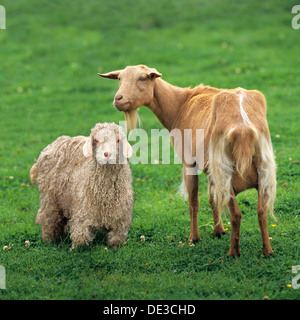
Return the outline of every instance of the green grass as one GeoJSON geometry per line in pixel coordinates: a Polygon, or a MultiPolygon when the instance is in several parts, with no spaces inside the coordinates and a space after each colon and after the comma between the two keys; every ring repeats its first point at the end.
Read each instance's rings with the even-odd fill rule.
{"type": "MultiPolygon", "coordinates": [[[[299,184],[299,110],[300,62],[298,49],[300,30],[293,30],[291,26],[293,1],[243,1],[199,0],[173,1],[162,0],[134,1],[86,1],[4,0],[0,3],[6,7],[6,30],[0,30],[0,106],[1,110],[0,125],[0,264],[6,268],[6,290],[0,290],[0,299],[262,299],[266,296],[272,299],[299,299],[300,291],[287,286],[292,282],[291,266],[300,264],[299,249],[299,215],[300,211],[299,184]],[[278,188],[275,212],[278,222],[269,220],[269,231],[274,252],[274,258],[266,258],[261,254],[262,246],[256,213],[257,195],[253,189],[239,195],[238,199],[243,216],[241,230],[241,258],[234,259],[227,257],[230,241],[229,214],[224,217],[224,224],[229,230],[221,239],[212,238],[212,216],[208,201],[206,176],[200,175],[200,211],[198,220],[201,242],[193,247],[186,244],[189,233],[188,204],[176,195],[181,179],[181,165],[132,165],[135,195],[133,222],[126,245],[117,250],[105,250],[106,245],[101,235],[88,247],[70,251],[71,243],[68,235],[54,244],[41,242],[41,228],[34,223],[39,204],[38,187],[29,185],[29,170],[41,150],[60,135],[88,135],[91,127],[97,122],[123,120],[123,114],[113,108],[112,100],[117,88],[117,82],[100,79],[96,74],[140,63],[144,63],[162,72],[165,80],[180,86],[193,86],[202,82],[216,87],[231,88],[240,86],[263,91],[268,101],[268,119],[278,166],[278,188]],[[2,248],[6,245],[14,245],[6,253],[2,248]],[[146,237],[145,243],[140,241],[141,234],[146,237]],[[32,244],[28,247],[24,246],[25,239],[32,244]]],[[[149,110],[141,108],[142,127],[149,132],[151,128],[161,128],[159,122],[149,110]]]]}

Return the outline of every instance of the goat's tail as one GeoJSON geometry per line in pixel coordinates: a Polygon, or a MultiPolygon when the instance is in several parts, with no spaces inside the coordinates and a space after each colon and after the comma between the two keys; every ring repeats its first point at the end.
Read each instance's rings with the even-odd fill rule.
{"type": "Polygon", "coordinates": [[[241,177],[244,178],[247,170],[251,167],[255,151],[255,147],[257,139],[257,132],[253,127],[245,124],[240,124],[231,129],[225,136],[218,136],[213,139],[212,140],[209,147],[209,161],[208,165],[211,184],[211,191],[216,205],[220,214],[227,208],[231,197],[232,183],[232,177],[235,170],[237,170],[241,177]]]}
{"type": "Polygon", "coordinates": [[[253,127],[244,124],[240,124],[229,131],[226,137],[228,142],[232,145],[232,156],[234,160],[235,164],[235,168],[242,178],[245,179],[245,175],[247,170],[252,166],[253,156],[255,152],[255,147],[257,139],[257,131],[253,127]]]}
{"type": "Polygon", "coordinates": [[[30,180],[31,184],[35,184],[36,183],[37,173],[37,167],[36,162],[32,167],[30,171],[30,180]]]}

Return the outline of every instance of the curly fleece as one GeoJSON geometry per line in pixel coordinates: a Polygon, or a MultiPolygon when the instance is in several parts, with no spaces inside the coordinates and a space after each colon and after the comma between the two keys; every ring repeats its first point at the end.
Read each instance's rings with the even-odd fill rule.
{"type": "MultiPolygon", "coordinates": [[[[119,246],[127,237],[132,221],[133,195],[131,170],[129,164],[106,164],[102,165],[97,162],[95,156],[95,146],[93,146],[93,156],[87,159],[83,155],[83,146],[87,139],[83,136],[72,137],[66,136],[61,136],[43,150],[30,172],[31,181],[37,183],[40,193],[40,208],[37,215],[36,223],[42,225],[43,241],[53,241],[58,236],[65,232],[67,225],[70,229],[70,237],[72,241],[72,247],[87,245],[94,239],[97,231],[102,230],[107,231],[107,245],[114,247],[119,246]]],[[[119,126],[113,123],[97,124],[91,131],[91,138],[100,130],[104,129],[114,135],[122,135],[121,139],[126,139],[119,126]]]]}

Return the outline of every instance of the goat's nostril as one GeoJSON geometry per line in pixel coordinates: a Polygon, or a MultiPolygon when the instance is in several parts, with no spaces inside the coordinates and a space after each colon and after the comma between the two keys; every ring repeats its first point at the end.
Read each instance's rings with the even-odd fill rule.
{"type": "Polygon", "coordinates": [[[115,96],[115,100],[117,100],[117,101],[122,99],[123,97],[123,95],[119,94],[115,96]]]}
{"type": "Polygon", "coordinates": [[[109,152],[105,152],[104,155],[106,158],[110,156],[111,154],[109,152]]]}

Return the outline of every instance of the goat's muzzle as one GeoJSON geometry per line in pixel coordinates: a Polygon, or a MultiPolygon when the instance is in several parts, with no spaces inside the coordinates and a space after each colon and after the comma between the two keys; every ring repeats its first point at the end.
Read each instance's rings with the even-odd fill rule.
{"type": "Polygon", "coordinates": [[[120,111],[127,111],[129,106],[129,102],[121,103],[115,100],[114,101],[114,106],[120,111]]]}

